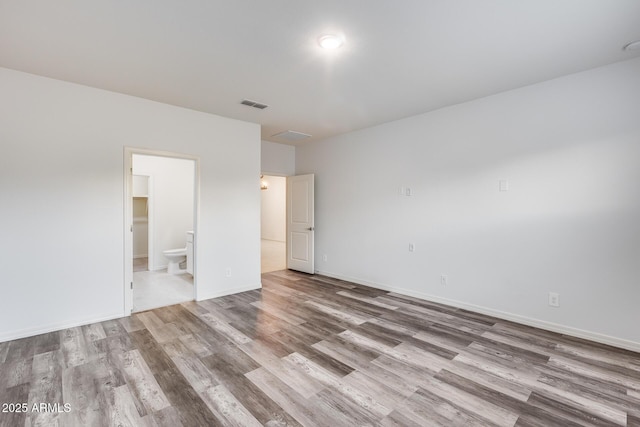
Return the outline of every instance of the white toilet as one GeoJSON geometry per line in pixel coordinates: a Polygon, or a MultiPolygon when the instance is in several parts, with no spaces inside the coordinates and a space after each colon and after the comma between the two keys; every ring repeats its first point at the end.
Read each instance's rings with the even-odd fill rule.
{"type": "Polygon", "coordinates": [[[194,231],[187,231],[187,246],[184,248],[172,249],[163,251],[164,256],[169,260],[167,271],[170,274],[177,274],[188,273],[193,275],[193,257],[194,231]],[[185,261],[186,258],[187,264],[186,269],[181,269],[180,264],[185,261]]]}
{"type": "Polygon", "coordinates": [[[172,249],[163,251],[164,256],[169,260],[167,271],[170,274],[180,274],[186,272],[186,269],[181,269],[180,264],[186,260],[187,248],[172,249]]]}

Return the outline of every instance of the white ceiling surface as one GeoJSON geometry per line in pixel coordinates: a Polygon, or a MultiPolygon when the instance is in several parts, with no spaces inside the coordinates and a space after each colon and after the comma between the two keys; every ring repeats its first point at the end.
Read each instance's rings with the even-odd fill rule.
{"type": "Polygon", "coordinates": [[[262,138],[276,142],[286,142],[270,136],[289,129],[313,135],[310,141],[394,120],[556,77],[639,56],[640,51],[624,52],[621,46],[640,38],[640,1],[636,0],[283,0],[59,0],[0,0],[0,66],[262,124],[262,138]],[[317,44],[318,35],[329,32],[342,33],[347,43],[337,51],[322,51],[317,44]],[[244,97],[270,105],[263,111],[239,104],[244,97]]]}

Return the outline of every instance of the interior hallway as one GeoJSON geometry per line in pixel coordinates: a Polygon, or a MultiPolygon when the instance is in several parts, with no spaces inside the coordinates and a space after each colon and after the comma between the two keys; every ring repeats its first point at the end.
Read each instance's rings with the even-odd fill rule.
{"type": "Polygon", "coordinates": [[[284,242],[262,239],[261,242],[261,273],[271,272],[286,269],[286,243],[284,242]]]}

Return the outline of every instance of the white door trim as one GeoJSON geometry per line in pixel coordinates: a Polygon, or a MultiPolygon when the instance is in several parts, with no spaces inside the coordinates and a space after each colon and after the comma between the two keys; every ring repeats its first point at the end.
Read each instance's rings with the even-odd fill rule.
{"type": "Polygon", "coordinates": [[[133,221],[133,201],[132,156],[135,154],[175,158],[194,161],[194,208],[193,212],[194,244],[194,272],[193,276],[194,280],[194,300],[198,300],[197,271],[198,266],[197,257],[197,246],[198,230],[200,211],[200,157],[187,154],[125,146],[124,149],[123,173],[124,177],[124,211],[123,215],[124,233],[124,258],[123,262],[124,272],[123,294],[124,304],[124,316],[130,316],[133,309],[133,291],[132,287],[133,279],[133,235],[132,231],[133,221]]]}

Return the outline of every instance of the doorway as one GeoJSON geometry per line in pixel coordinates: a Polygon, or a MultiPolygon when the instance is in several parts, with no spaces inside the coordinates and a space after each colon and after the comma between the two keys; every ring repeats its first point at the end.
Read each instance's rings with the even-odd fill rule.
{"type": "Polygon", "coordinates": [[[190,155],[126,148],[125,153],[125,226],[125,314],[195,300],[197,287],[196,258],[198,165],[198,159],[190,155]]]}
{"type": "Polygon", "coordinates": [[[315,206],[315,179],[314,174],[307,174],[287,177],[287,238],[287,268],[309,274],[315,274],[315,251],[314,247],[315,243],[315,206]]]}
{"type": "Polygon", "coordinates": [[[283,270],[287,268],[286,263],[286,177],[269,175],[261,175],[261,273],[283,270]]]}
{"type": "Polygon", "coordinates": [[[285,177],[265,175],[261,175],[261,273],[289,269],[314,274],[314,227],[315,220],[314,207],[314,174],[309,174],[285,177]]]}

